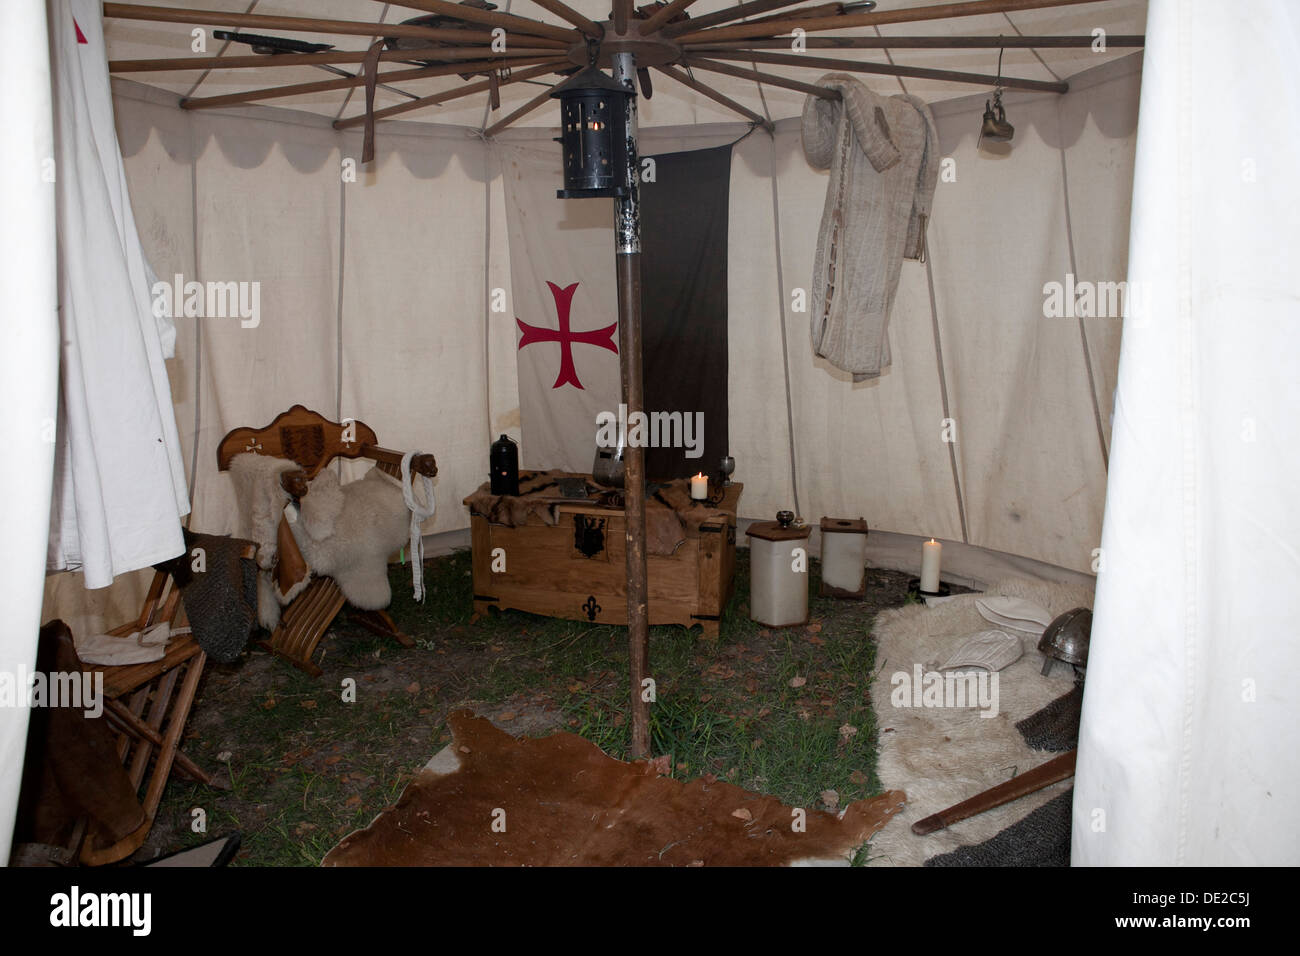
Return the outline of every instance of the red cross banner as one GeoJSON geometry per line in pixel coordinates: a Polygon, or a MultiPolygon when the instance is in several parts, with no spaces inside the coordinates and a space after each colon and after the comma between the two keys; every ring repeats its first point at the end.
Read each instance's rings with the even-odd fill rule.
{"type": "Polygon", "coordinates": [[[591,472],[596,449],[597,416],[603,411],[618,414],[620,383],[612,201],[608,199],[561,200],[555,194],[562,181],[559,146],[548,139],[543,142],[501,145],[511,263],[511,286],[507,316],[516,328],[522,467],[591,472]]]}

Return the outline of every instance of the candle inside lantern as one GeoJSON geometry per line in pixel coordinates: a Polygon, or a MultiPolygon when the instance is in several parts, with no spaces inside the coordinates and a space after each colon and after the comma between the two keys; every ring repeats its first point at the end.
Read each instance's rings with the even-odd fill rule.
{"type": "Polygon", "coordinates": [[[923,543],[922,561],[919,587],[922,592],[937,593],[939,588],[942,545],[933,539],[923,543]]]}
{"type": "Polygon", "coordinates": [[[690,495],[693,500],[705,500],[707,497],[707,478],[701,473],[690,478],[690,495]]]}

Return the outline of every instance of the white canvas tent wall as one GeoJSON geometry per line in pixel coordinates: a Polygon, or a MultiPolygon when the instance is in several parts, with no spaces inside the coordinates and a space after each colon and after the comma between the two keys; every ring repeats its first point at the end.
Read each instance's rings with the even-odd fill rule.
{"type": "MultiPolygon", "coordinates": [[[[41,619],[41,583],[45,558],[54,446],[51,430],[57,411],[58,353],[54,191],[48,161],[53,155],[53,129],[50,70],[43,3],[31,0],[0,8],[0,97],[6,122],[0,126],[0,216],[6,227],[0,242],[0,280],[10,301],[6,348],[0,350],[0,399],[12,418],[7,453],[9,466],[0,471],[0,501],[4,501],[4,544],[0,548],[0,604],[5,608],[5,625],[0,630],[0,675],[29,674],[35,665],[35,635],[41,619]]],[[[0,860],[8,860],[13,817],[16,810],[28,719],[25,699],[0,706],[0,846],[0,860]]]]}
{"type": "MultiPolygon", "coordinates": [[[[931,262],[906,264],[891,329],[895,367],[879,381],[858,385],[811,357],[805,316],[790,312],[791,292],[808,281],[826,181],[801,156],[797,121],[802,95],[723,78],[723,92],[778,120],[774,137],[757,132],[736,145],[732,171],[729,312],[731,441],[746,488],[742,514],[760,518],[796,502],[804,515],[863,514],[879,532],[940,537],[974,569],[1017,568],[1040,574],[1089,573],[1099,546],[1121,323],[1116,318],[1050,319],[1043,315],[1043,283],[1077,277],[1112,282],[1125,278],[1140,57],[1043,50],[1048,66],[1072,81],[1070,94],[1007,94],[1017,141],[1004,158],[975,151],[983,95],[930,81],[906,80],[908,90],[931,100],[956,181],[940,183],[930,235],[931,262]],[[943,419],[955,421],[957,442],[942,441],[943,419]]],[[[519,437],[513,311],[490,312],[489,291],[511,288],[512,262],[500,165],[522,151],[555,150],[549,181],[558,183],[558,148],[549,142],[554,110],[540,110],[490,142],[477,135],[486,111],[482,102],[436,113],[437,122],[381,123],[378,162],[354,184],[341,181],[342,161],[359,156],[360,135],[332,131],[328,122],[346,109],[343,96],[306,97],[279,105],[182,114],[174,105],[195,79],[170,75],[116,85],[119,129],[141,233],[160,276],[261,282],[263,323],[253,331],[229,319],[182,322],[171,381],[194,495],[193,528],[229,531],[231,490],[215,469],[214,444],[232,426],[263,422],[292,402],[369,421],[390,447],[423,447],[438,454],[440,510],[426,532],[456,534],[468,524],[458,500],[482,480],[487,443],[502,430],[519,437]]],[[[647,152],[732,141],[748,130],[714,104],[661,80],[642,112],[647,152]]],[[[1027,33],[1143,32],[1144,3],[1121,3],[1016,14],[1013,27],[1027,33]]],[[[178,55],[189,46],[188,27],[110,23],[111,58],[178,55]]],[[[66,607],[88,625],[114,623],[131,604],[128,596],[77,608],[75,575],[53,582],[46,612],[66,607]]],[[[884,33],[1011,32],[1005,17],[888,27],[884,33]]],[[[355,0],[268,4],[264,11],[355,18],[355,0]]],[[[922,60],[927,65],[992,72],[989,53],[965,51],[922,60]]],[[[204,79],[203,94],[270,85],[226,71],[204,79]]],[[[1051,78],[1029,51],[1010,51],[1005,72],[1051,78]]],[[[535,93],[534,87],[503,87],[503,113],[535,93]]],[[[297,68],[277,73],[276,83],[320,78],[297,68]]],[[[881,93],[898,90],[894,79],[866,78],[881,93]]],[[[596,17],[607,4],[574,4],[596,17]]],[[[891,565],[906,568],[909,543],[891,565]]],[[[376,106],[400,102],[381,90],[376,106]]],[[[702,0],[700,13],[726,5],[702,0]]],[[[811,82],[821,71],[793,73],[811,82]]]]}

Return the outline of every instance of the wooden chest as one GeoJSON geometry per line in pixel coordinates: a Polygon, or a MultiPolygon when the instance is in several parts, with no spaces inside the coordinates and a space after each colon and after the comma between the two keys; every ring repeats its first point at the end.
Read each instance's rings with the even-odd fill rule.
{"type": "MultiPolygon", "coordinates": [[[[626,625],[625,521],[622,509],[572,501],[554,505],[557,523],[550,526],[537,519],[515,526],[495,524],[471,508],[474,606],[476,618],[490,608],[513,609],[567,619],[626,625]]],[[[717,636],[722,612],[732,593],[735,562],[736,510],[743,485],[731,484],[722,503],[715,508],[724,513],[705,519],[671,555],[647,554],[649,624],[701,625],[706,636],[717,636]]]]}

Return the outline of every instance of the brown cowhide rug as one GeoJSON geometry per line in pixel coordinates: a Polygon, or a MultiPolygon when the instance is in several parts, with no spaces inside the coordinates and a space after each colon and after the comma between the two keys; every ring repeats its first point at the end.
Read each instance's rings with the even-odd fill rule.
{"type": "Polygon", "coordinates": [[[708,777],[686,782],[659,775],[657,761],[626,763],[611,758],[587,740],[564,732],[541,738],[515,738],[463,709],[447,716],[454,741],[425,766],[394,806],[381,813],[366,829],[350,834],[325,856],[323,866],[610,866],[738,866],[847,863],[850,853],[885,825],[906,801],[901,790],[851,804],[838,814],[810,810],[803,814],[771,797],[758,795],[708,777]]]}

